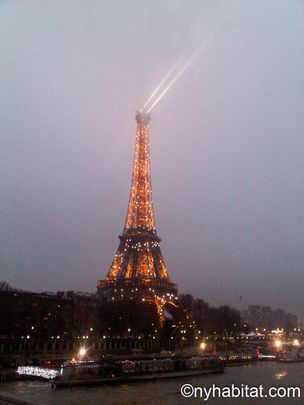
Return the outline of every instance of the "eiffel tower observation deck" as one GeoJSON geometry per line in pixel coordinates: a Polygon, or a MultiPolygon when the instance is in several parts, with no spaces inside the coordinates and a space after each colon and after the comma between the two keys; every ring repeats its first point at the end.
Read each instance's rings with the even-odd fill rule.
{"type": "Polygon", "coordinates": [[[135,150],[132,179],[127,215],[123,232],[119,237],[120,243],[109,270],[105,279],[98,282],[97,291],[100,296],[108,300],[118,300],[129,299],[138,300],[169,301],[177,295],[177,286],[170,281],[165,262],[160,249],[160,239],[157,234],[155,224],[152,195],[149,138],[149,132],[150,114],[142,112],[137,112],[136,117],[137,125],[135,150]]]}

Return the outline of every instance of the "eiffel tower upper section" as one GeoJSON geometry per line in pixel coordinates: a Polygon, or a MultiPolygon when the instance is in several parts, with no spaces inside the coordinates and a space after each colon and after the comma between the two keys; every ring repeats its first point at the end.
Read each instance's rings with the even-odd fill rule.
{"type": "Polygon", "coordinates": [[[123,235],[125,235],[139,231],[156,234],[155,225],[152,196],[150,158],[149,135],[148,125],[150,121],[150,116],[146,113],[137,113],[136,117],[137,123],[135,154],[134,159],[132,181],[128,209],[123,235]]]}
{"type": "Polygon", "coordinates": [[[101,295],[109,299],[123,299],[127,298],[136,299],[156,299],[170,297],[177,294],[176,284],[171,283],[159,245],[160,239],[157,235],[156,231],[152,195],[149,137],[150,114],[139,111],[136,115],[137,125],[135,151],[131,187],[127,215],[123,232],[120,236],[120,243],[109,270],[105,279],[99,282],[98,291],[101,295]]]}

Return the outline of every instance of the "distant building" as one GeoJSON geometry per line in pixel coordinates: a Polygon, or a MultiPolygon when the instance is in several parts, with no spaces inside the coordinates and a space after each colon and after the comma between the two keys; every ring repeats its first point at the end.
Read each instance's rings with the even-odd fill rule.
{"type": "Polygon", "coordinates": [[[279,328],[282,329],[292,329],[298,326],[297,316],[293,314],[287,314],[283,309],[278,309],[272,310],[270,306],[249,305],[247,310],[242,311],[242,317],[244,322],[250,326],[255,329],[257,328],[262,330],[266,329],[267,330],[279,328]]]}
{"type": "Polygon", "coordinates": [[[291,325],[291,327],[296,328],[294,327],[298,326],[298,321],[297,316],[293,314],[287,313],[285,316],[285,325],[291,325]]]}
{"type": "Polygon", "coordinates": [[[20,348],[24,351],[44,352],[66,350],[72,349],[73,343],[86,339],[97,337],[99,333],[99,310],[100,300],[93,295],[83,295],[72,291],[52,293],[38,293],[14,291],[0,291],[0,352],[15,351],[20,352],[20,348]]]}

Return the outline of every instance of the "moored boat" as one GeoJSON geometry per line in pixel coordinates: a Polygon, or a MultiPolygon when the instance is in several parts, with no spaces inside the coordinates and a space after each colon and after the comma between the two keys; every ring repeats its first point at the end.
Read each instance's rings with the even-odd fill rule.
{"type": "Polygon", "coordinates": [[[220,360],[227,366],[234,366],[246,364],[251,363],[255,363],[257,360],[257,355],[252,353],[244,352],[225,352],[227,353],[222,352],[219,356],[220,360]]]}
{"type": "Polygon", "coordinates": [[[198,356],[196,357],[184,357],[144,359],[132,360],[124,360],[104,361],[100,362],[96,361],[85,361],[69,362],[61,367],[59,374],[51,383],[53,388],[66,387],[80,385],[93,385],[106,384],[125,383],[170,378],[217,373],[223,372],[224,366],[219,358],[212,356],[206,356],[202,357],[198,356]]]}
{"type": "Polygon", "coordinates": [[[277,356],[277,361],[280,362],[290,363],[299,362],[304,362],[304,352],[300,350],[287,350],[277,356]]]}
{"type": "Polygon", "coordinates": [[[276,361],[276,355],[272,354],[261,354],[263,353],[259,354],[258,359],[260,361],[276,361]]]}
{"type": "Polygon", "coordinates": [[[266,347],[262,347],[262,348],[258,350],[258,360],[261,361],[265,362],[265,361],[269,362],[270,361],[276,361],[277,355],[276,351],[270,348],[266,347]]]}

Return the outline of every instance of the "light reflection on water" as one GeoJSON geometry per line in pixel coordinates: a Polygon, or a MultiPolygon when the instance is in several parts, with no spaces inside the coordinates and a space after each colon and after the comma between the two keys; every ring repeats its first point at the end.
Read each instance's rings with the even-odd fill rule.
{"type": "Polygon", "coordinates": [[[285,377],[288,373],[288,372],[287,370],[283,370],[283,371],[278,372],[275,376],[277,380],[279,380],[285,377]]]}
{"type": "Polygon", "coordinates": [[[24,398],[32,400],[39,404],[48,405],[98,405],[102,404],[113,405],[170,404],[174,405],[204,403],[214,405],[222,405],[265,404],[300,405],[304,403],[303,375],[304,369],[304,363],[285,364],[273,362],[266,362],[245,366],[227,367],[224,374],[205,376],[184,377],[172,379],[112,386],[78,387],[63,389],[51,390],[49,383],[39,382],[21,382],[2,385],[3,390],[11,392],[24,398]],[[241,384],[247,384],[252,387],[262,384],[265,390],[272,386],[297,386],[301,387],[303,398],[295,399],[280,398],[272,399],[240,399],[216,398],[210,399],[206,402],[198,398],[183,398],[180,393],[180,387],[186,383],[207,388],[215,384],[220,387],[235,385],[241,387],[241,384]]]}

